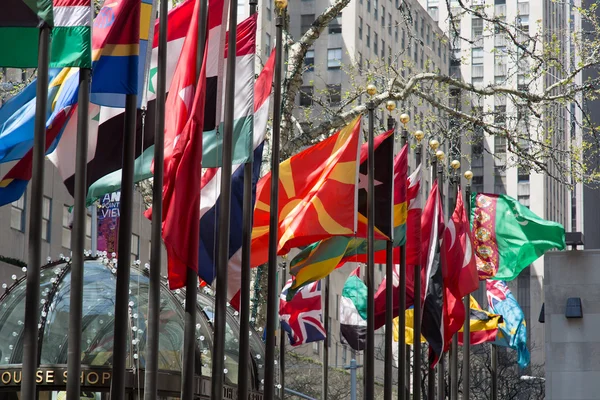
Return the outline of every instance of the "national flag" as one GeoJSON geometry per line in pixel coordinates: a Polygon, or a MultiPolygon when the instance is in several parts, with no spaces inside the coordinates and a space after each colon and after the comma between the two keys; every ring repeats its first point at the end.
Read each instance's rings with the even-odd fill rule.
{"type": "Polygon", "coordinates": [[[503,320],[498,326],[498,332],[494,344],[501,346],[513,348],[517,351],[519,368],[524,368],[528,366],[530,362],[530,354],[527,345],[527,335],[525,318],[524,314],[517,301],[504,281],[492,280],[486,280],[488,305],[490,313],[501,315],[503,320]]]}
{"type": "Polygon", "coordinates": [[[54,68],[61,67],[69,67],[92,68],[91,51],[91,28],[93,16],[93,5],[91,0],[54,0],[54,27],[52,31],[51,53],[50,60],[50,67],[54,68]]]}
{"type": "MultiPolygon", "coordinates": [[[[46,151],[52,151],[56,145],[57,141],[65,127],[66,122],[74,112],[77,99],[78,87],[78,70],[71,68],[66,68],[61,70],[53,69],[51,74],[52,78],[48,91],[53,101],[49,104],[48,111],[49,115],[46,120],[46,151]]],[[[30,149],[19,161],[0,181],[0,206],[10,203],[19,199],[25,191],[32,174],[32,155],[33,149],[30,149]]],[[[21,133],[21,138],[25,135],[32,134],[33,130],[27,133],[26,129],[30,126],[29,121],[23,122],[18,120],[20,115],[12,114],[20,126],[14,128],[11,136],[7,136],[8,141],[21,133]]],[[[30,108],[29,103],[24,106],[25,112],[36,112],[30,108]]],[[[34,115],[29,114],[24,117],[33,119],[34,115]]],[[[16,150],[18,146],[13,148],[13,155],[16,150]]],[[[0,115],[5,110],[1,108],[0,115]]],[[[21,93],[18,97],[28,93],[21,93]]],[[[36,103],[35,98],[31,101],[36,103]]]]}
{"type": "MultiPolygon", "coordinates": [[[[89,116],[88,162],[87,175],[88,194],[87,199],[88,204],[108,193],[120,190],[121,184],[121,177],[124,119],[124,108],[101,107],[90,103],[89,116]]],[[[137,109],[135,164],[134,180],[137,182],[152,176],[151,168],[154,152],[154,120],[155,120],[159,24],[156,20],[148,85],[146,89],[147,107],[145,111],[137,109]]],[[[188,0],[169,11],[168,17],[167,50],[168,54],[166,70],[167,89],[171,82],[189,25],[194,6],[194,0],[188,0]]],[[[72,195],[74,188],[75,158],[71,156],[75,151],[77,132],[77,113],[74,111],[55,151],[49,157],[59,171],[68,190],[72,195]]]]}
{"type": "Polygon", "coordinates": [[[367,288],[363,281],[359,278],[360,268],[358,268],[350,274],[344,285],[340,302],[339,319],[342,339],[347,343],[355,350],[359,351],[364,350],[366,342],[367,324],[367,288]]]}
{"type": "MultiPolygon", "coordinates": [[[[476,345],[488,342],[494,342],[496,338],[499,324],[503,322],[502,315],[493,314],[482,309],[473,296],[470,296],[470,345],[476,345]]],[[[458,337],[459,345],[462,345],[463,341],[463,328],[459,329],[458,337]]]]}
{"type": "Polygon", "coordinates": [[[443,352],[444,344],[443,302],[444,304],[443,266],[440,257],[440,244],[443,237],[444,227],[443,210],[439,193],[437,181],[433,185],[422,216],[422,264],[425,268],[425,284],[422,320],[422,334],[429,344],[429,357],[432,365],[436,365],[443,352]]]}
{"type": "Polygon", "coordinates": [[[563,250],[566,246],[565,241],[565,230],[561,224],[540,218],[527,207],[522,205],[515,199],[505,195],[478,193],[473,193],[471,197],[471,216],[474,248],[479,272],[479,279],[512,280],[516,278],[523,269],[527,267],[546,252],[553,249],[563,250]]]}
{"type": "Polygon", "coordinates": [[[34,68],[38,66],[38,50],[40,27],[44,25],[48,26],[52,28],[54,24],[53,17],[53,7],[52,0],[2,0],[2,12],[0,12],[0,38],[4,38],[0,42],[0,67],[27,68],[34,68]]]}
{"type": "Polygon", "coordinates": [[[144,85],[144,73],[148,42],[151,31],[153,16],[153,5],[152,0],[117,0],[105,2],[94,21],[92,43],[93,74],[92,79],[90,101],[95,104],[111,107],[124,107],[126,94],[138,94],[138,109],[142,103],[143,97],[141,92],[144,85]]]}
{"type": "MultiPolygon", "coordinates": [[[[280,164],[278,224],[278,239],[277,250],[279,254],[286,254],[291,248],[305,246],[328,237],[339,235],[352,235],[355,229],[356,213],[356,191],[358,144],[360,128],[360,116],[348,125],[332,136],[293,156],[280,164]]],[[[265,263],[268,259],[271,173],[269,173],[258,182],[252,238],[251,265],[256,266],[265,263]]]]}
{"type": "MultiPolygon", "coordinates": [[[[215,239],[218,235],[218,209],[220,190],[221,176],[220,167],[206,170],[203,176],[201,197],[200,222],[200,249],[199,274],[204,281],[213,282],[216,273],[215,266],[216,256],[215,239]]],[[[243,224],[242,218],[243,204],[244,170],[243,165],[234,165],[232,171],[232,186],[230,214],[230,229],[228,275],[228,298],[232,307],[239,310],[239,291],[241,287],[241,270],[242,232],[240,228],[243,224]]],[[[256,187],[260,174],[264,142],[269,114],[270,98],[275,62],[275,52],[273,51],[257,80],[254,86],[254,115],[253,119],[254,155],[252,184],[253,206],[256,198],[256,187]]]]}
{"type": "Polygon", "coordinates": [[[279,313],[279,319],[283,330],[287,332],[291,346],[297,346],[308,343],[325,340],[327,335],[322,320],[322,306],[321,285],[320,281],[312,283],[296,293],[291,300],[287,301],[287,292],[292,284],[292,279],[289,279],[282,291],[280,296],[279,313]]]}
{"type": "MultiPolygon", "coordinates": [[[[290,291],[290,295],[304,285],[324,278],[336,268],[342,265],[349,260],[365,262],[367,245],[366,236],[367,225],[366,212],[366,174],[368,150],[368,145],[364,143],[361,147],[361,164],[359,170],[359,180],[358,231],[352,236],[334,236],[312,244],[304,248],[290,263],[290,271],[296,278],[294,285],[290,291]]],[[[392,175],[386,160],[390,160],[393,149],[393,130],[377,136],[374,140],[374,150],[376,162],[375,171],[378,167],[383,171],[374,177],[379,184],[375,186],[377,199],[376,207],[381,211],[375,215],[376,226],[375,230],[377,238],[381,239],[388,235],[391,229],[385,221],[391,218],[388,211],[392,208],[389,203],[392,186],[399,191],[406,187],[407,155],[406,146],[396,157],[394,163],[394,182],[386,182],[386,176],[392,175]],[[383,188],[377,192],[378,186],[383,188]]],[[[398,218],[393,221],[398,224],[397,231],[398,235],[393,238],[397,246],[405,240],[405,233],[403,229],[406,219],[406,214],[401,212],[402,204],[406,205],[406,199],[402,203],[399,196],[398,201],[398,218]]],[[[386,240],[375,240],[375,249],[386,249],[386,240]]]]}

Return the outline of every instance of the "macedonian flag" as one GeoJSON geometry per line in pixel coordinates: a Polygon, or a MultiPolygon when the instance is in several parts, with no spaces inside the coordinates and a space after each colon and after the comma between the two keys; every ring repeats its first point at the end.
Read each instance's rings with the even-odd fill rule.
{"type": "MultiPolygon", "coordinates": [[[[356,229],[357,185],[357,162],[359,146],[360,116],[343,129],[327,139],[295,155],[280,164],[279,195],[279,211],[278,254],[286,254],[292,248],[308,245],[323,239],[338,235],[353,235],[356,229]]],[[[260,265],[268,261],[271,174],[269,173],[258,182],[252,235],[251,266],[260,265]]]]}

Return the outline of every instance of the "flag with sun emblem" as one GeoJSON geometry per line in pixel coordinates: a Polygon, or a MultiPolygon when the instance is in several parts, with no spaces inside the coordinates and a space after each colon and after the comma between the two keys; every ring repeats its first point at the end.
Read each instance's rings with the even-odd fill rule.
{"type": "MultiPolygon", "coordinates": [[[[277,248],[278,254],[286,254],[291,248],[305,246],[328,237],[339,235],[353,235],[356,229],[356,191],[358,147],[360,127],[360,116],[337,133],[282,162],[279,167],[278,234],[279,242],[277,248]]],[[[268,261],[271,182],[270,172],[258,182],[253,226],[251,264],[255,267],[268,261]]]]}
{"type": "Polygon", "coordinates": [[[515,199],[505,195],[478,193],[472,193],[471,200],[471,217],[474,249],[480,280],[490,279],[510,281],[516,278],[523,269],[527,267],[546,252],[553,249],[562,250],[566,247],[564,227],[558,223],[542,219],[515,199]]]}

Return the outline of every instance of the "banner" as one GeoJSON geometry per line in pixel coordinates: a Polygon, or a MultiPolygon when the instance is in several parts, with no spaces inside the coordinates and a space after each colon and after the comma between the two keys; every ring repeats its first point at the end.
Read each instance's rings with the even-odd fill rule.
{"type": "Polygon", "coordinates": [[[119,207],[120,201],[120,191],[112,193],[103,196],[97,208],[97,233],[97,250],[100,252],[106,251],[110,256],[113,252],[118,254],[118,231],[120,216],[120,211],[119,207]]]}

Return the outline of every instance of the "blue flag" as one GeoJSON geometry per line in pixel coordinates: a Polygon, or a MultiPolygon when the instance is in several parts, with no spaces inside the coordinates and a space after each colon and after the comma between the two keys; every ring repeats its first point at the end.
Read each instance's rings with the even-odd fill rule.
{"type": "Polygon", "coordinates": [[[527,335],[525,318],[524,314],[517,301],[504,281],[486,280],[489,311],[494,314],[502,315],[504,321],[498,325],[498,332],[494,344],[515,349],[518,355],[518,364],[520,368],[524,368],[528,366],[530,362],[530,354],[527,345],[527,335]]]}

